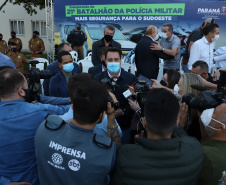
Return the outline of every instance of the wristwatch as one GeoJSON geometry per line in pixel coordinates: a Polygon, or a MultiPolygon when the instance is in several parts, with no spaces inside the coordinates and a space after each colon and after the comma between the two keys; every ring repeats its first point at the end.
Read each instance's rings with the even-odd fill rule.
{"type": "Polygon", "coordinates": [[[162,47],[162,51],[166,50],[164,49],[166,48],[162,47]]]}

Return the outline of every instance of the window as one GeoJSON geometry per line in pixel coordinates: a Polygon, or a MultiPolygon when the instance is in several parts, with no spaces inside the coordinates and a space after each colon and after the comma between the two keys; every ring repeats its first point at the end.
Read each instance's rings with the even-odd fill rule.
{"type": "Polygon", "coordinates": [[[15,31],[17,35],[25,35],[24,22],[24,20],[10,20],[10,23],[11,31],[15,31]]]}
{"type": "Polygon", "coordinates": [[[38,31],[40,35],[38,36],[42,37],[46,37],[47,36],[46,33],[46,21],[32,21],[32,33],[34,31],[38,31]]]}

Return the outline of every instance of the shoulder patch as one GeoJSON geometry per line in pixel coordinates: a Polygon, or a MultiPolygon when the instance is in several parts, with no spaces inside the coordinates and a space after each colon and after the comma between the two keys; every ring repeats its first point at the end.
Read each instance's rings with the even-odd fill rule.
{"type": "Polygon", "coordinates": [[[67,123],[68,122],[66,122],[60,117],[56,115],[48,115],[46,118],[45,123],[45,127],[50,130],[56,130],[60,129],[63,125],[67,123]]]}
{"type": "Polygon", "coordinates": [[[103,148],[110,148],[112,145],[112,140],[108,137],[101,136],[96,134],[94,134],[93,138],[93,142],[97,145],[103,148]]]}

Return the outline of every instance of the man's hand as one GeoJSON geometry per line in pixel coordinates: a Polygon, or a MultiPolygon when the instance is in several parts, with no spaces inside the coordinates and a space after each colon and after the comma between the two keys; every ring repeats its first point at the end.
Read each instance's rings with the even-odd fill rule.
{"type": "Polygon", "coordinates": [[[179,124],[184,128],[185,127],[187,123],[187,119],[188,107],[186,104],[187,103],[180,103],[180,108],[178,116],[179,116],[179,124]]]}
{"type": "Polygon", "coordinates": [[[26,182],[12,182],[8,183],[8,185],[32,185],[32,183],[26,182]]]}
{"type": "Polygon", "coordinates": [[[152,43],[150,46],[151,51],[152,50],[156,50],[161,51],[163,47],[159,44],[160,43],[156,44],[152,43]]]}
{"type": "Polygon", "coordinates": [[[128,98],[128,102],[129,104],[131,109],[135,111],[137,111],[140,107],[137,101],[133,101],[129,99],[128,98]]]}
{"type": "Polygon", "coordinates": [[[134,88],[131,86],[128,87],[128,88],[130,91],[132,95],[137,96],[137,94],[135,92],[134,88]]]}
{"type": "Polygon", "coordinates": [[[152,79],[151,80],[153,81],[152,88],[163,88],[163,86],[159,83],[161,82],[156,81],[158,80],[152,79]]]}
{"type": "MultiPolygon", "coordinates": [[[[112,119],[116,116],[115,115],[116,110],[115,112],[114,107],[112,107],[110,102],[108,102],[107,105],[107,109],[106,113],[109,118],[112,119]]],[[[109,95],[112,99],[114,103],[118,102],[118,101],[113,93],[109,92],[109,95]]]]}

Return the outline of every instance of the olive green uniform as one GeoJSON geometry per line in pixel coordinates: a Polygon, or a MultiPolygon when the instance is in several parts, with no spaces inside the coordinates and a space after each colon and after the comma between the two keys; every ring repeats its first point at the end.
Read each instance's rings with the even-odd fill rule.
{"type": "Polygon", "coordinates": [[[4,40],[1,40],[0,43],[0,52],[4,54],[5,54],[5,53],[7,50],[8,49],[7,44],[4,40]]]}
{"type": "Polygon", "coordinates": [[[45,48],[43,40],[38,37],[34,38],[31,38],[29,42],[29,48],[31,52],[31,57],[34,58],[41,58],[42,56],[42,52],[45,51],[45,48]],[[38,53],[33,53],[35,52],[40,52],[38,53]]]}
{"type": "Polygon", "coordinates": [[[17,44],[17,51],[20,52],[21,50],[23,45],[21,39],[20,39],[16,37],[15,38],[11,38],[10,37],[9,42],[13,42],[17,44]]]}
{"type": "Polygon", "coordinates": [[[22,53],[9,51],[7,54],[8,57],[11,58],[15,65],[18,70],[23,74],[25,73],[24,63],[26,63],[27,59],[22,53]]]}

